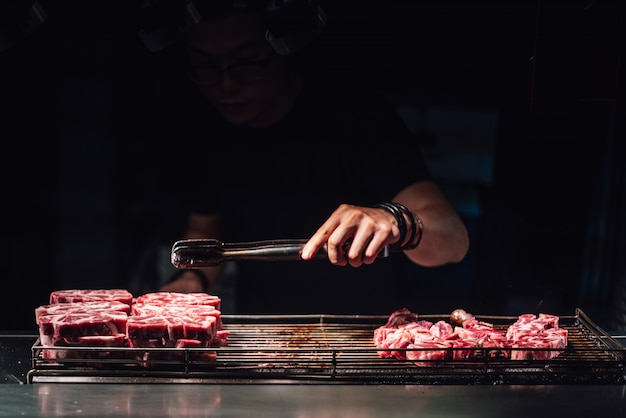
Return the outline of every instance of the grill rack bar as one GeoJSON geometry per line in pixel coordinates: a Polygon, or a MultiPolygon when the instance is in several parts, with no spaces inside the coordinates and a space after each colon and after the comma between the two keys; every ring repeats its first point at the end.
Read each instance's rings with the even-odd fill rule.
{"type": "MultiPolygon", "coordinates": [[[[308,383],[415,384],[477,383],[481,384],[572,383],[620,383],[626,381],[626,349],[587,317],[579,308],[573,316],[560,316],[560,326],[568,330],[568,347],[558,356],[549,360],[517,360],[490,358],[484,348],[476,348],[478,360],[430,360],[418,366],[412,362],[380,357],[373,343],[373,330],[386,323],[388,316],[335,315],[223,315],[224,328],[230,331],[227,347],[174,349],[170,348],[86,347],[42,347],[37,340],[32,348],[32,367],[27,379],[29,383],[74,381],[149,382],[245,382],[257,383],[270,381],[308,383]],[[42,354],[46,350],[63,350],[65,358],[47,359],[42,354]]],[[[475,316],[480,320],[492,323],[496,329],[504,329],[518,318],[513,316],[475,316]]],[[[448,315],[420,315],[421,319],[433,321],[446,320],[448,315]]],[[[421,351],[430,349],[398,349],[398,351],[421,351]]],[[[555,351],[537,348],[533,351],[555,351]]]]}

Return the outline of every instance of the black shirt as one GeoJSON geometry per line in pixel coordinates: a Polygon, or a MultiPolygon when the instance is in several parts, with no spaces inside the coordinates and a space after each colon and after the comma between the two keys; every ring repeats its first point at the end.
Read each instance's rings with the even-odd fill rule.
{"type": "MultiPolygon", "coordinates": [[[[189,114],[191,120],[185,122],[181,137],[188,155],[196,160],[185,168],[188,180],[180,191],[190,211],[203,213],[220,212],[225,218],[223,242],[237,242],[289,238],[309,238],[340,203],[368,205],[391,200],[396,193],[414,182],[431,178],[423,160],[417,141],[409,132],[394,108],[380,96],[342,86],[305,84],[302,94],[293,110],[279,123],[267,129],[253,129],[231,126],[215,116],[211,109],[204,108],[189,114]]],[[[395,277],[404,271],[398,266],[407,261],[402,253],[357,268],[333,265],[326,260],[258,262],[240,261],[237,266],[237,305],[239,313],[319,313],[386,314],[402,306],[402,289],[394,284],[395,277]]]]}

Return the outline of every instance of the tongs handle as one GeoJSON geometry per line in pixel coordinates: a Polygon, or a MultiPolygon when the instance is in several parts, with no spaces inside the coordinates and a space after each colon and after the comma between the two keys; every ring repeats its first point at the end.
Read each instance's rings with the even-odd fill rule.
{"type": "MultiPolygon", "coordinates": [[[[307,239],[289,239],[269,240],[239,243],[224,243],[215,239],[188,239],[175,242],[171,252],[171,262],[177,269],[191,269],[221,265],[224,261],[246,260],[269,261],[292,260],[301,260],[301,253],[307,239]]],[[[327,258],[326,249],[321,249],[313,259],[320,259],[327,258]]],[[[389,248],[385,247],[378,257],[386,257],[389,253],[389,248]]]]}
{"type": "MultiPolygon", "coordinates": [[[[189,239],[175,242],[172,248],[171,261],[176,268],[187,269],[215,266],[227,261],[244,260],[276,261],[281,260],[300,260],[302,249],[307,241],[303,239],[293,240],[294,239],[260,241],[240,243],[226,243],[213,239],[189,239]]],[[[326,257],[326,252],[319,251],[315,258],[326,257]]]]}

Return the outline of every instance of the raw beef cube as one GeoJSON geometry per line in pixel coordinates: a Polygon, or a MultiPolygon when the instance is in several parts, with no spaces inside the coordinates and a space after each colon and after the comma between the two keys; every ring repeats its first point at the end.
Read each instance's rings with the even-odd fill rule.
{"type": "Polygon", "coordinates": [[[214,307],[219,310],[220,308],[221,300],[219,297],[205,293],[190,293],[168,292],[155,292],[142,295],[137,298],[136,303],[139,304],[164,305],[209,305],[214,307]]]}
{"type": "Polygon", "coordinates": [[[78,313],[82,312],[85,313],[109,311],[116,311],[130,314],[131,310],[131,305],[119,301],[111,300],[104,300],[102,301],[76,302],[70,303],[61,303],[42,305],[35,309],[35,318],[37,323],[39,323],[39,317],[44,314],[78,313]]]}
{"type": "Polygon", "coordinates": [[[435,341],[421,341],[416,344],[410,344],[405,348],[416,349],[418,350],[410,350],[406,351],[406,356],[407,360],[412,360],[417,366],[431,366],[436,362],[445,360],[450,350],[448,349],[451,345],[435,341]]]}
{"type": "Polygon", "coordinates": [[[478,346],[475,341],[458,339],[459,340],[450,340],[453,349],[452,352],[452,356],[453,360],[470,360],[476,358],[476,349],[478,346]]]}
{"type": "Polygon", "coordinates": [[[217,332],[216,325],[216,318],[212,316],[200,317],[193,317],[187,316],[183,317],[164,315],[159,315],[139,316],[131,315],[127,322],[127,332],[131,347],[175,347],[177,339],[196,339],[202,342],[203,346],[208,347],[215,337],[217,332]]]}
{"type": "Polygon", "coordinates": [[[119,301],[131,305],[133,301],[133,295],[128,291],[124,289],[69,289],[65,290],[57,290],[50,293],[50,304],[93,301],[112,300],[119,301]]]}
{"type": "Polygon", "coordinates": [[[115,335],[121,333],[125,333],[127,320],[129,317],[125,312],[94,312],[93,313],[83,312],[60,314],[45,314],[40,316],[39,321],[39,329],[41,335],[50,335],[56,338],[65,338],[70,339],[85,336],[102,336],[115,335]]]}
{"type": "Polygon", "coordinates": [[[166,305],[155,305],[147,303],[135,303],[132,308],[132,314],[138,316],[160,315],[171,316],[185,316],[183,315],[198,317],[210,316],[216,318],[216,326],[218,330],[222,328],[223,325],[221,317],[221,312],[211,305],[184,305],[180,304],[166,305]]]}
{"type": "Polygon", "coordinates": [[[126,333],[131,347],[161,347],[165,346],[165,342],[170,339],[168,330],[169,322],[162,316],[155,315],[147,317],[131,315],[127,323],[126,333]]]}

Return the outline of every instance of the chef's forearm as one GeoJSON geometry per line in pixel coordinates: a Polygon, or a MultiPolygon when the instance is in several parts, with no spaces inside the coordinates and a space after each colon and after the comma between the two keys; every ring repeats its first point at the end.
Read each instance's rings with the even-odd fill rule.
{"type": "Polygon", "coordinates": [[[457,263],[463,260],[469,248],[469,238],[465,226],[460,218],[454,213],[450,213],[444,208],[433,207],[422,210],[416,213],[423,225],[422,235],[418,246],[413,249],[408,249],[404,251],[407,257],[417,264],[427,267],[431,267],[443,265],[450,263],[457,263]]]}
{"type": "MultiPolygon", "coordinates": [[[[432,181],[422,181],[409,186],[396,195],[393,200],[403,205],[420,220],[422,229],[419,244],[415,248],[403,250],[407,257],[417,264],[428,267],[439,266],[450,263],[460,262],[465,256],[469,248],[469,238],[467,230],[461,218],[436,184],[432,181]]],[[[407,219],[407,224],[411,220],[407,219]]]]}

